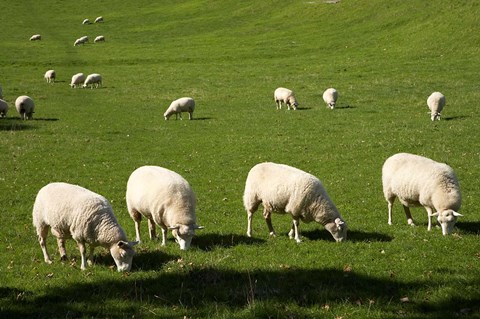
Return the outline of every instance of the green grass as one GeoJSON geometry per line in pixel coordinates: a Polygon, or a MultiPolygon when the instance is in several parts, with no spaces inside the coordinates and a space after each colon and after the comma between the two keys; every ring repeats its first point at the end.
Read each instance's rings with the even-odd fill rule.
{"type": "Polygon", "coordinates": [[[472,1],[422,0],[343,0],[334,5],[316,1],[110,1],[106,2],[45,0],[41,1],[0,1],[2,28],[0,35],[0,83],[10,108],[7,119],[0,119],[0,208],[0,317],[201,318],[416,318],[480,317],[479,177],[478,66],[480,62],[479,3],[472,1]],[[55,261],[45,265],[30,218],[36,192],[48,182],[63,181],[81,185],[107,197],[129,238],[134,238],[134,226],[125,205],[126,179],[140,165],[161,165],[182,174],[191,184],[198,198],[197,219],[205,228],[194,238],[191,251],[181,252],[171,237],[166,248],[148,239],[146,222],[142,223],[143,242],[138,247],[131,274],[116,273],[107,250],[97,249],[95,265],[82,272],[79,268],[79,251],[71,240],[66,247],[71,260],[61,263],[53,236],[49,236],[49,248],[55,261]],[[286,237],[292,220],[287,216],[272,216],[279,237],[270,239],[260,211],[254,217],[254,238],[246,238],[246,217],[241,200],[246,176],[252,166],[266,160],[295,166],[319,177],[349,225],[348,242],[337,244],[319,224],[300,224],[304,242],[297,244],[286,237]],[[398,151],[420,154],[451,165],[459,177],[463,198],[461,217],[453,235],[444,237],[438,227],[427,233],[427,216],[423,208],[412,209],[417,227],[409,227],[398,201],[394,207],[394,226],[387,225],[387,206],[382,194],[381,167],[385,159],[398,151]],[[192,121],[164,121],[163,113],[171,101],[182,96],[193,96],[198,104],[192,121]],[[275,110],[272,91],[281,85],[295,90],[302,109],[297,111],[275,110]],[[77,72],[103,74],[104,87],[97,90],[70,89],[70,77],[77,72]],[[430,122],[425,100],[432,91],[442,91],[448,100],[441,122],[430,122]],[[37,102],[33,121],[21,122],[13,106],[17,95],[29,95],[37,102]],[[333,111],[326,109],[320,95],[330,85],[340,91],[339,106],[333,111]],[[87,34],[91,41],[102,33],[107,42],[73,47],[74,39],[87,34]],[[58,83],[46,85],[42,74],[51,67],[57,71],[58,83]],[[106,19],[104,24],[81,25],[82,19],[101,15],[106,19]],[[42,42],[27,41],[34,33],[42,34],[42,42]]]}

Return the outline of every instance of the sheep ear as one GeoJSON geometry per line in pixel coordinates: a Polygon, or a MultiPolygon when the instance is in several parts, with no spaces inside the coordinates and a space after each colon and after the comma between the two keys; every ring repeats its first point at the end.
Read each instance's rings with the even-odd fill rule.
{"type": "Polygon", "coordinates": [[[204,229],[204,226],[200,226],[195,224],[194,229],[204,229]]]}
{"type": "Polygon", "coordinates": [[[168,227],[170,230],[179,229],[180,227],[181,226],[177,224],[173,226],[170,226],[168,227]]]}
{"type": "Polygon", "coordinates": [[[431,216],[439,216],[439,212],[437,212],[430,215],[431,216]]]}
{"type": "Polygon", "coordinates": [[[455,217],[463,217],[463,215],[454,211],[453,214],[455,217]]]}

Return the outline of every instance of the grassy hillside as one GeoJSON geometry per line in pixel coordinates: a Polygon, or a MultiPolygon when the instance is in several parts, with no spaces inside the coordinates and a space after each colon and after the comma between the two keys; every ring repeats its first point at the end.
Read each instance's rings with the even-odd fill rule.
{"type": "Polygon", "coordinates": [[[478,75],[480,36],[477,31],[480,3],[408,0],[372,1],[342,0],[335,5],[319,1],[115,1],[0,1],[2,28],[0,35],[0,84],[10,108],[7,118],[0,120],[0,162],[4,164],[0,179],[0,205],[3,218],[0,224],[0,317],[105,317],[218,318],[423,318],[480,316],[479,244],[478,179],[479,174],[478,75]],[[97,249],[95,265],[82,273],[76,243],[68,242],[69,262],[60,262],[54,238],[49,236],[49,248],[55,263],[45,265],[31,221],[31,212],[37,191],[48,182],[63,181],[83,186],[109,198],[119,221],[132,240],[136,235],[125,205],[125,184],[131,172],[141,165],[158,165],[177,171],[190,182],[198,198],[197,219],[206,228],[197,234],[189,251],[181,252],[171,236],[166,248],[148,239],[146,222],[142,223],[143,242],[138,246],[131,274],[117,274],[107,250],[97,249]],[[246,237],[246,215],[241,201],[248,169],[263,160],[293,165],[320,178],[349,226],[348,242],[337,244],[320,224],[300,224],[304,242],[297,244],[287,238],[292,218],[275,214],[272,219],[279,236],[270,239],[260,210],[254,217],[254,238],[246,237]],[[381,167],[386,158],[397,152],[411,152],[450,164],[458,175],[463,197],[461,216],[453,235],[444,237],[438,227],[427,233],[427,215],[422,208],[412,209],[417,227],[408,227],[400,203],[394,205],[394,226],[387,225],[387,206],[382,194],[381,167]],[[163,114],[171,100],[188,95],[198,102],[193,121],[164,121],[163,114]],[[280,85],[294,90],[300,103],[299,111],[275,110],[272,91],[280,85]],[[102,89],[70,89],[70,77],[77,72],[102,74],[104,81],[102,89]],[[425,100],[434,91],[442,91],[448,101],[440,122],[431,122],[425,100]],[[36,101],[34,121],[21,122],[13,104],[17,96],[27,94],[36,101]],[[323,90],[334,86],[340,93],[337,110],[327,110],[322,99],[323,90]],[[58,82],[50,86],[42,79],[46,69],[56,69],[58,82]],[[105,17],[104,24],[81,25],[84,18],[105,17]],[[91,43],[74,48],[74,40],[88,34],[91,43]],[[27,41],[34,33],[42,34],[42,42],[27,41]],[[96,35],[105,35],[106,43],[92,43],[96,35]]]}

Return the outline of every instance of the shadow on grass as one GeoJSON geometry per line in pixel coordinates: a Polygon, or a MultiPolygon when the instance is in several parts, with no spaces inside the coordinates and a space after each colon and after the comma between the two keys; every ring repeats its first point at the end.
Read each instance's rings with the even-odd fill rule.
{"type": "Polygon", "coordinates": [[[460,221],[458,222],[454,225],[464,233],[471,234],[479,234],[480,232],[480,222],[462,222],[460,221]]]}
{"type": "MultiPolygon", "coordinates": [[[[347,231],[347,240],[354,242],[389,242],[393,240],[393,237],[384,234],[373,232],[367,232],[352,230],[347,231]]],[[[327,230],[323,229],[317,229],[313,230],[307,231],[302,231],[301,235],[311,240],[317,240],[334,241],[333,237],[327,230]]]]}
{"type": "MultiPolygon", "coordinates": [[[[140,246],[136,246],[136,253],[133,259],[132,271],[136,272],[139,271],[160,270],[163,266],[165,264],[173,260],[177,260],[181,257],[178,255],[171,255],[164,252],[160,249],[150,250],[146,250],[146,248],[137,248],[140,246]]],[[[108,252],[100,254],[96,254],[94,262],[101,267],[109,267],[116,268],[114,261],[110,254],[108,252]]],[[[76,260],[76,264],[80,265],[80,260],[76,260]]]]}
{"type": "Polygon", "coordinates": [[[453,116],[451,117],[444,117],[444,118],[442,117],[443,120],[448,121],[455,120],[459,120],[464,119],[470,117],[468,116],[453,116]]]}
{"type": "Polygon", "coordinates": [[[36,118],[26,121],[19,118],[21,117],[10,117],[6,118],[0,119],[0,131],[19,131],[36,129],[38,127],[31,123],[34,123],[37,121],[56,121],[59,119],[55,118],[36,118]]]}
{"type": "Polygon", "coordinates": [[[210,120],[214,118],[209,117],[195,117],[191,120],[197,121],[210,120]]]}
{"type": "Polygon", "coordinates": [[[239,245],[253,245],[260,244],[266,241],[261,239],[255,238],[251,238],[244,235],[232,234],[228,234],[224,235],[211,233],[204,235],[200,234],[193,239],[192,245],[195,246],[204,251],[208,251],[212,250],[216,248],[228,248],[233,247],[239,245]]]}

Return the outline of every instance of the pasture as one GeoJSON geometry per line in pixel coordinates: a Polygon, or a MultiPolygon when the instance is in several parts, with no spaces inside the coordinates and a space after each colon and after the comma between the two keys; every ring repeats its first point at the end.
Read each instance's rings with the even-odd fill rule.
{"type": "Polygon", "coordinates": [[[10,108],[6,118],[0,118],[0,209],[0,317],[77,318],[427,318],[480,317],[480,223],[478,179],[480,175],[478,66],[480,62],[480,36],[478,32],[480,3],[472,1],[423,0],[342,0],[332,5],[322,1],[209,1],[205,0],[117,1],[0,1],[2,28],[0,35],[0,84],[10,108]],[[79,252],[73,240],[67,243],[68,262],[60,262],[54,238],[50,234],[48,244],[54,264],[45,264],[32,224],[31,210],[38,190],[47,183],[61,181],[80,185],[107,197],[130,240],[135,238],[134,224],[128,214],[125,201],[126,182],[131,172],[141,165],[158,165],[174,170],[188,180],[197,196],[197,222],[206,228],[198,232],[189,251],[180,251],[170,234],[166,248],[148,239],[147,222],[142,221],[142,237],[130,273],[117,273],[108,250],[96,248],[96,264],[81,272],[79,252]],[[271,217],[278,237],[270,238],[260,209],[253,218],[253,238],[246,237],[247,218],[242,202],[245,179],[251,166],[266,161],[289,164],[319,177],[349,226],[348,240],[338,244],[320,224],[299,224],[303,242],[298,244],[287,238],[292,218],[284,214],[271,217]],[[460,218],[452,235],[442,236],[440,227],[427,232],[427,214],[423,208],[411,209],[417,226],[409,227],[399,202],[394,205],[393,226],[387,225],[387,204],[382,194],[381,167],[386,158],[399,151],[419,154],[450,165],[459,178],[463,198],[460,218]],[[171,101],[189,95],[197,101],[193,120],[164,120],[163,114],[171,101]],[[272,91],[281,86],[294,90],[300,104],[298,111],[276,110],[272,91]],[[103,74],[103,87],[96,89],[71,89],[70,77],[77,72],[103,74]],[[431,122],[425,100],[434,90],[444,93],[447,102],[441,121],[431,122]],[[13,103],[18,95],[31,95],[36,105],[33,121],[21,121],[13,103]],[[340,92],[336,110],[329,110],[322,101],[322,92],[332,86],[340,92]],[[57,83],[47,84],[42,75],[51,68],[57,71],[57,83]],[[74,40],[86,34],[91,40],[87,44],[73,47],[74,40]],[[103,15],[105,23],[82,25],[84,18],[92,20],[103,15]],[[105,35],[105,43],[92,43],[97,35],[105,35]],[[42,41],[28,41],[36,32],[42,35],[42,41]]]}

